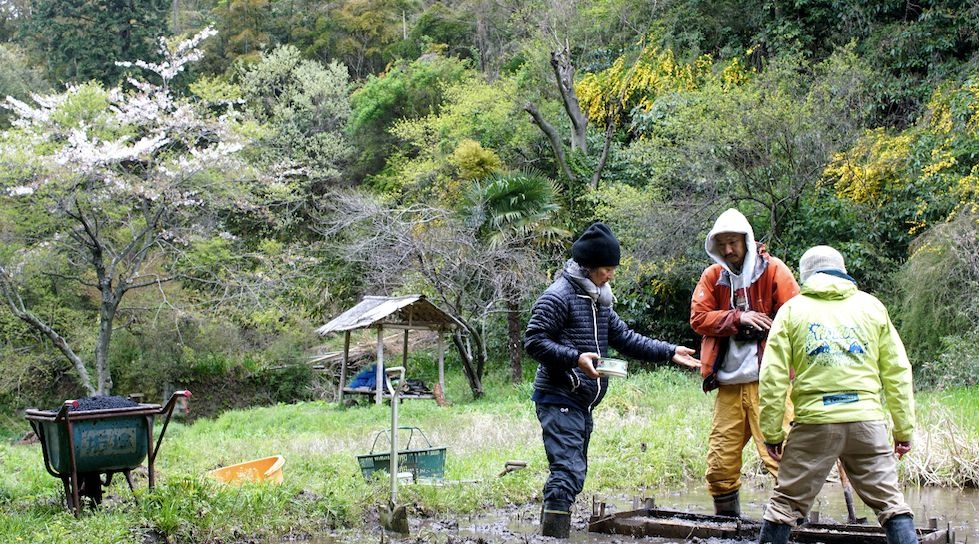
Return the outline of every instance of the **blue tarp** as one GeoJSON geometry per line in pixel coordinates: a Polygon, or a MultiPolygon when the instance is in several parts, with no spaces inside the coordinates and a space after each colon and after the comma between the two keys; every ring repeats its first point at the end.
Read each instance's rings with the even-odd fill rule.
{"type": "Polygon", "coordinates": [[[355,375],[348,384],[348,387],[353,388],[366,388],[372,390],[376,389],[376,362],[364,368],[355,375]]]}

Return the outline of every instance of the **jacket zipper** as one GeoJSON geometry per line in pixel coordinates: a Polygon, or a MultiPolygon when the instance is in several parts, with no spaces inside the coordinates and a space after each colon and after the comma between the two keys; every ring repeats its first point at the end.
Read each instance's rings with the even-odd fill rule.
{"type": "MultiPolygon", "coordinates": [[[[597,308],[596,303],[593,299],[591,302],[591,307],[593,315],[593,330],[596,347],[596,351],[601,358],[602,355],[598,338],[597,327],[597,308]]],[[[596,381],[597,388],[595,397],[589,407],[589,412],[591,412],[598,401],[602,391],[602,384],[600,376],[596,381]]]]}

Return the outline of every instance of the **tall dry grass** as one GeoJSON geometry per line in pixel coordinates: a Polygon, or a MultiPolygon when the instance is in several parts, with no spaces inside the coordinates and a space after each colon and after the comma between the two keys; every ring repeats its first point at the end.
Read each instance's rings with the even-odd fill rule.
{"type": "Polygon", "coordinates": [[[915,434],[914,447],[912,454],[905,457],[902,466],[902,479],[913,484],[953,487],[979,487],[979,438],[959,423],[949,409],[934,406],[922,415],[915,434]]]}

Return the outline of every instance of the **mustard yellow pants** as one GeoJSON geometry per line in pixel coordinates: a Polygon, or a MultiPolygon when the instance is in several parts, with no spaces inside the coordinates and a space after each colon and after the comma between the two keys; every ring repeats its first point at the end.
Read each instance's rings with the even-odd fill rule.
{"type": "MultiPolygon", "coordinates": [[[[758,386],[758,381],[744,384],[721,385],[717,391],[708,448],[706,479],[709,493],[713,496],[725,495],[741,488],[742,452],[749,440],[753,440],[760,457],[766,468],[773,477],[777,475],[778,464],[768,455],[760,428],[759,415],[760,410],[758,386]]],[[[791,406],[787,406],[786,415],[786,423],[793,418],[791,406]]]]}

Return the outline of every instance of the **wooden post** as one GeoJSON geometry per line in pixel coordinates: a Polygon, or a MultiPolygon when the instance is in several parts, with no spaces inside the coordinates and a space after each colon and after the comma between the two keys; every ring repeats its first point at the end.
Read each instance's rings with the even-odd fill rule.
{"type": "Polygon", "coordinates": [[[341,365],[338,389],[338,403],[342,403],[343,397],[343,390],[345,386],[346,374],[349,356],[350,337],[351,333],[349,330],[344,332],[344,345],[341,360],[341,365]]]}
{"type": "Polygon", "coordinates": [[[381,405],[383,402],[383,390],[385,383],[385,378],[383,370],[384,362],[383,326],[383,325],[379,324],[377,330],[377,352],[375,374],[376,379],[375,384],[376,388],[375,401],[377,405],[381,405]]]}
{"type": "Polygon", "coordinates": [[[407,374],[407,365],[408,351],[409,335],[409,331],[407,328],[404,330],[403,341],[403,359],[402,366],[404,366],[406,370],[406,376],[407,374]]]}
{"type": "Polygon", "coordinates": [[[443,338],[441,331],[437,331],[438,362],[439,384],[441,386],[443,395],[445,394],[444,357],[445,353],[444,349],[443,338]]]}

